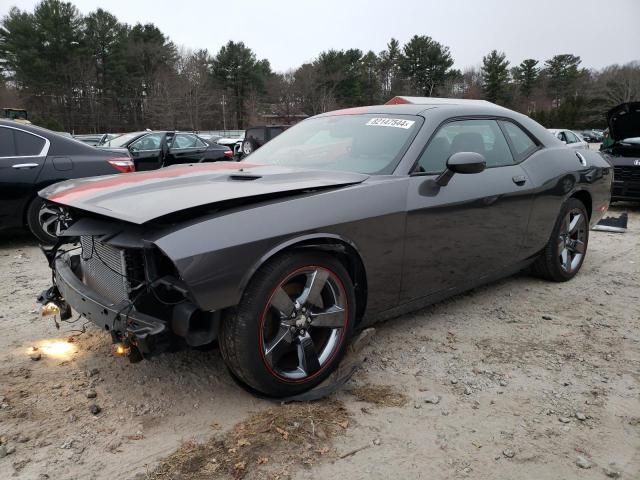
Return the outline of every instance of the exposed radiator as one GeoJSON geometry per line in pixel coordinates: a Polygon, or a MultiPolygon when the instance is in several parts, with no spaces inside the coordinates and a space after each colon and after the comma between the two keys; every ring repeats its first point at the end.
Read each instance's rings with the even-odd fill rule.
{"type": "Polygon", "coordinates": [[[130,256],[125,250],[101,243],[91,236],[81,236],[81,243],[82,249],[81,262],[83,282],[94,291],[104,298],[116,304],[129,299],[132,286],[129,279],[129,269],[127,264],[130,256]]]}

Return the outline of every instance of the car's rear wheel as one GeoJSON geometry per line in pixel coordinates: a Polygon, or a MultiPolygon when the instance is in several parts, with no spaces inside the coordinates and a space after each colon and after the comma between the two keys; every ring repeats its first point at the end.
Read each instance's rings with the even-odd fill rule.
{"type": "Polygon", "coordinates": [[[589,217],[585,206],[579,199],[571,198],[563,206],[556,222],[551,238],[540,256],[533,265],[533,271],[540,276],[549,280],[561,282],[572,279],[579,271],[584,261],[586,255],[589,235],[589,217]]]}
{"type": "Polygon", "coordinates": [[[355,298],[353,284],[343,265],[333,257],[322,253],[304,253],[296,252],[280,255],[260,268],[248,286],[237,309],[223,319],[220,335],[220,349],[227,365],[236,377],[252,389],[273,397],[289,396],[308,390],[322,381],[334,370],[343,355],[355,321],[355,298]]]}
{"type": "Polygon", "coordinates": [[[66,211],[61,207],[46,202],[41,197],[37,197],[31,201],[28,208],[26,218],[28,227],[35,237],[41,242],[47,244],[54,244],[57,240],[58,234],[63,230],[69,227],[71,223],[71,219],[66,211]]]}

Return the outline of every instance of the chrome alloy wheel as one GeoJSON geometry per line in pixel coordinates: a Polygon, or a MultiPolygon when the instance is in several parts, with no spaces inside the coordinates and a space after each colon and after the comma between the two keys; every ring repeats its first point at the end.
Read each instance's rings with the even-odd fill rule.
{"type": "Polygon", "coordinates": [[[566,215],[561,226],[558,241],[558,253],[561,268],[568,273],[571,273],[580,267],[583,258],[586,250],[587,227],[588,228],[585,216],[580,209],[572,209],[566,215]]]}
{"type": "Polygon", "coordinates": [[[348,308],[345,290],[339,277],[328,269],[317,266],[309,266],[297,270],[286,277],[272,293],[264,309],[260,323],[261,355],[265,364],[271,373],[287,381],[305,381],[317,375],[329,364],[342,345],[348,323],[348,308]]]}
{"type": "Polygon", "coordinates": [[[55,238],[64,230],[70,226],[72,220],[69,214],[66,210],[59,206],[43,204],[40,208],[38,214],[38,221],[43,231],[47,234],[55,238]]]}

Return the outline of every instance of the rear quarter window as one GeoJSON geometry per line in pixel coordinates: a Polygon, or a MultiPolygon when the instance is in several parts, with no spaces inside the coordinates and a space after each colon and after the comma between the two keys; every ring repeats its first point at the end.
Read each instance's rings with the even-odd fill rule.
{"type": "Polygon", "coordinates": [[[512,146],[516,157],[518,161],[522,161],[538,149],[538,145],[534,141],[525,131],[515,124],[509,121],[500,121],[512,146]]]}
{"type": "Polygon", "coordinates": [[[17,156],[38,156],[42,151],[45,145],[45,140],[41,138],[31,134],[17,130],[14,130],[14,139],[17,156]]]}

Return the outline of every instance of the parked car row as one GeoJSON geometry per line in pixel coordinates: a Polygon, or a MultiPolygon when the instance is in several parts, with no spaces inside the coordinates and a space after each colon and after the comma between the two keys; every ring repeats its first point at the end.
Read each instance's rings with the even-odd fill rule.
{"type": "Polygon", "coordinates": [[[136,171],[152,170],[176,164],[199,163],[233,159],[233,151],[226,146],[205,141],[196,134],[184,132],[164,131],[142,131],[123,134],[110,140],[98,147],[130,155],[134,162],[136,171]]]}
{"type": "Polygon", "coordinates": [[[603,138],[603,130],[598,130],[593,129],[591,130],[584,130],[579,132],[582,138],[589,143],[597,143],[602,142],[603,138]]]}

